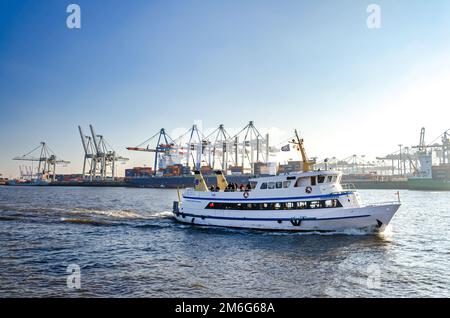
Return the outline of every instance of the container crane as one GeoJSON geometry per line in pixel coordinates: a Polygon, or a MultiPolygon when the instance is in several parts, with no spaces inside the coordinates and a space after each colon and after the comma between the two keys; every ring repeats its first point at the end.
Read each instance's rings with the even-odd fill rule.
{"type": "Polygon", "coordinates": [[[229,150],[227,146],[231,138],[225,129],[223,124],[220,124],[218,128],[217,128],[204,139],[208,142],[209,148],[209,159],[210,165],[214,170],[216,162],[216,157],[220,156],[219,163],[221,165],[221,169],[225,171],[229,168],[227,166],[228,158],[228,154],[229,150]],[[215,141],[211,142],[210,139],[215,141]],[[212,154],[212,159],[210,158],[212,154]]]}
{"type": "Polygon", "coordinates": [[[89,125],[91,136],[86,136],[83,132],[82,128],[79,126],[80,137],[81,137],[83,148],[85,152],[83,167],[83,177],[86,178],[86,165],[89,165],[88,177],[90,181],[98,177],[103,181],[109,178],[115,179],[115,166],[116,162],[120,162],[124,163],[130,159],[118,155],[116,152],[102,135],[96,134],[93,126],[89,125]]]}
{"type": "Polygon", "coordinates": [[[241,157],[241,164],[243,168],[247,159],[249,163],[251,168],[251,172],[254,173],[254,162],[269,162],[269,137],[268,133],[264,138],[255,126],[253,121],[250,121],[244,128],[231,138],[229,142],[234,144],[235,165],[238,165],[238,160],[239,150],[242,150],[241,157]],[[239,143],[239,136],[244,135],[242,142],[243,143],[239,143]],[[239,145],[241,145],[241,149],[239,149],[239,145]]]}
{"type": "Polygon", "coordinates": [[[56,165],[61,164],[68,164],[71,162],[58,159],[56,155],[45,142],[40,142],[39,146],[36,147],[24,155],[13,158],[13,160],[21,161],[38,162],[37,173],[37,177],[41,179],[47,179],[51,174],[54,182],[56,175],[56,165]]]}
{"type": "Polygon", "coordinates": [[[135,147],[127,147],[126,149],[130,151],[134,151],[149,152],[155,153],[154,162],[154,169],[153,174],[156,174],[159,160],[159,154],[164,153],[168,153],[175,148],[175,142],[166,132],[164,128],[161,128],[159,132],[137,146],[135,147]],[[157,138],[156,146],[151,148],[150,143],[157,138]]]}

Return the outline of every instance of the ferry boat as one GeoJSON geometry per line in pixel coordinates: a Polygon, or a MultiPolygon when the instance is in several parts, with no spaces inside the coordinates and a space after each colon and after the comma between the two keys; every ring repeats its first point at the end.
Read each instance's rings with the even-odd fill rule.
{"type": "Polygon", "coordinates": [[[195,172],[195,187],[185,190],[173,204],[173,210],[174,218],[178,221],[198,225],[269,230],[275,230],[309,232],[332,232],[350,229],[362,229],[372,231],[383,232],[401,205],[399,195],[396,201],[372,204],[363,204],[358,193],[354,190],[346,190],[341,184],[342,173],[337,171],[327,171],[313,170],[313,162],[308,160],[302,141],[295,132],[296,138],[292,142],[296,144],[303,158],[303,171],[281,175],[249,179],[250,183],[238,187],[229,185],[224,175],[219,171],[217,175],[217,186],[213,189],[208,188],[200,172],[195,172]]]}

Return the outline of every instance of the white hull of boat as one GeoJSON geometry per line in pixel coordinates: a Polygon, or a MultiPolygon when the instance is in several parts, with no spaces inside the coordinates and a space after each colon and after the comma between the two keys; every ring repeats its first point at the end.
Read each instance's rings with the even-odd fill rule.
{"type": "Polygon", "coordinates": [[[205,210],[204,208],[196,209],[182,209],[174,211],[174,216],[177,221],[197,225],[269,230],[317,232],[331,232],[342,231],[350,229],[358,229],[371,230],[382,232],[389,223],[394,215],[400,207],[400,203],[386,203],[380,204],[349,208],[337,208],[331,209],[327,208],[308,210],[261,210],[249,211],[227,210],[205,210]]]}

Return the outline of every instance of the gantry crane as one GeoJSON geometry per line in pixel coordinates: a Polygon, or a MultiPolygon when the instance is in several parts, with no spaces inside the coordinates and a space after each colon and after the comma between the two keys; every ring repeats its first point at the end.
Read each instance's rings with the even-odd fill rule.
{"type": "Polygon", "coordinates": [[[158,165],[159,154],[164,153],[166,154],[173,150],[175,146],[175,142],[166,132],[164,128],[161,128],[160,131],[142,143],[135,147],[127,147],[126,149],[131,151],[135,151],[150,152],[155,153],[154,162],[154,169],[153,173],[156,174],[158,165]],[[154,148],[149,145],[158,136],[156,145],[154,148]]]}
{"type": "Polygon", "coordinates": [[[83,147],[85,153],[82,173],[84,178],[87,178],[91,181],[98,178],[103,181],[109,178],[115,179],[115,163],[120,162],[124,163],[130,159],[118,155],[114,149],[109,144],[106,140],[103,135],[97,135],[94,130],[93,126],[89,124],[91,136],[86,136],[83,132],[82,128],[78,126],[83,147]],[[87,165],[89,169],[86,175],[86,169],[87,165]]]}
{"type": "Polygon", "coordinates": [[[230,142],[234,145],[235,164],[238,165],[238,158],[240,150],[241,152],[241,164],[243,168],[245,164],[247,159],[249,164],[251,168],[251,172],[254,173],[254,162],[269,162],[269,137],[268,133],[264,138],[255,126],[253,121],[250,121],[245,127],[234,136],[230,138],[230,142]],[[242,142],[243,143],[239,143],[239,136],[244,135],[242,142]]]}
{"type": "Polygon", "coordinates": [[[132,151],[155,152],[154,169],[153,173],[156,174],[159,162],[163,159],[173,160],[173,156],[178,156],[177,161],[182,155],[183,159],[178,160],[179,163],[183,162],[186,166],[191,166],[195,170],[200,170],[203,162],[204,162],[214,170],[218,165],[226,173],[230,161],[236,166],[243,165],[248,162],[253,172],[255,162],[267,162],[269,158],[269,136],[263,137],[255,127],[252,120],[246,126],[235,135],[231,137],[222,124],[206,137],[197,125],[194,125],[177,138],[173,139],[167,134],[164,128],[160,129],[157,133],[137,146],[125,148],[132,151]]]}
{"type": "Polygon", "coordinates": [[[223,171],[226,171],[228,168],[227,161],[228,163],[228,154],[230,151],[228,144],[230,143],[231,137],[225,129],[223,124],[220,124],[218,128],[217,128],[207,136],[205,138],[207,148],[208,146],[209,160],[210,166],[214,169],[216,165],[216,157],[218,157],[220,166],[223,171]]]}
{"type": "MultiPolygon", "coordinates": [[[[12,160],[25,161],[38,162],[37,173],[37,177],[41,179],[48,179],[51,174],[51,178],[54,182],[56,174],[56,164],[69,164],[69,161],[59,160],[56,155],[45,142],[40,142],[39,146],[38,146],[27,153],[21,156],[17,156],[12,160]]],[[[30,173],[33,174],[33,172],[30,173]]]]}

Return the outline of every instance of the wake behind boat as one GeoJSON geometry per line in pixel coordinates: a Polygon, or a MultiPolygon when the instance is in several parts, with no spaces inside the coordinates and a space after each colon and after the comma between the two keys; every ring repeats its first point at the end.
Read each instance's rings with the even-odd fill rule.
{"type": "Polygon", "coordinates": [[[217,175],[217,186],[208,188],[200,172],[195,172],[195,189],[186,189],[182,196],[174,204],[173,211],[175,219],[181,222],[202,225],[270,230],[333,232],[349,229],[359,229],[381,231],[385,229],[400,206],[400,200],[391,202],[364,205],[356,191],[343,189],[341,184],[342,172],[313,170],[313,162],[308,160],[303,144],[303,140],[299,138],[296,131],[296,140],[293,140],[302,154],[304,171],[282,175],[250,179],[249,183],[245,186],[229,185],[224,175],[219,171],[217,175]]]}

